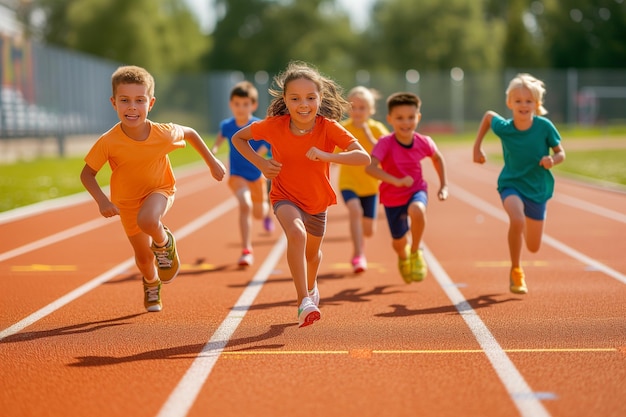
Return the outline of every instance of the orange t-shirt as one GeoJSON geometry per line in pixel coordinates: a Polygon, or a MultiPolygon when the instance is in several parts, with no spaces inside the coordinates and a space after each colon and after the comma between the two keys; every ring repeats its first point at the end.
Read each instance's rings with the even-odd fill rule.
{"type": "Polygon", "coordinates": [[[306,152],[314,146],[323,151],[332,153],[336,146],[343,150],[347,148],[350,144],[358,141],[348,131],[335,121],[321,116],[317,116],[313,130],[308,134],[301,136],[294,135],[289,128],[290,119],[289,115],[271,117],[255,122],[251,126],[251,132],[254,138],[264,138],[271,146],[273,159],[283,164],[279,175],[272,180],[270,195],[272,204],[284,200],[291,201],[308,214],[316,214],[325,212],[329,206],[336,203],[336,196],[329,179],[329,163],[309,160],[306,156],[306,152]]]}
{"type": "Polygon", "coordinates": [[[185,147],[184,133],[181,126],[170,123],[157,123],[150,121],[151,129],[148,138],[143,141],[133,140],[124,133],[120,122],[99,138],[85,157],[85,163],[98,172],[107,161],[110,165],[112,172],[110,184],[111,200],[120,210],[138,209],[145,198],[153,192],[160,192],[166,195],[173,195],[175,191],[175,177],[167,154],[176,149],[185,147]]]}

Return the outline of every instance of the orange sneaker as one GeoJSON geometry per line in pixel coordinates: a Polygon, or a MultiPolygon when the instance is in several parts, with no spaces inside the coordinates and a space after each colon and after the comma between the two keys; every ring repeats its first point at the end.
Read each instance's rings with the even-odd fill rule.
{"type": "Polygon", "coordinates": [[[524,272],[521,267],[516,267],[511,269],[510,278],[510,292],[517,294],[526,294],[528,291],[525,281],[525,276],[524,272]]]}

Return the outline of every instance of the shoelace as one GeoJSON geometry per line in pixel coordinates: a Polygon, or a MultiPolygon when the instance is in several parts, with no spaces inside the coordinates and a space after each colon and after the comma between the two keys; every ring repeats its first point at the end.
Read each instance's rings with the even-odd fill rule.
{"type": "Polygon", "coordinates": [[[146,287],[145,292],[146,292],[148,301],[158,301],[159,297],[159,290],[158,286],[153,286],[155,287],[146,287]]]}
{"type": "Polygon", "coordinates": [[[174,260],[170,259],[169,254],[167,249],[162,249],[164,250],[160,250],[154,251],[156,257],[157,263],[159,268],[171,268],[173,261],[174,260]]]}

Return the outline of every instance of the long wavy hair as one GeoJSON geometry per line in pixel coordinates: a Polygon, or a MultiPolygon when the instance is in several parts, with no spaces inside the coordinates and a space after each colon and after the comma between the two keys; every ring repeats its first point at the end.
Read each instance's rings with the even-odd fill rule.
{"type": "Polygon", "coordinates": [[[317,113],[325,117],[337,121],[341,120],[350,107],[350,103],[342,96],[343,89],[331,79],[324,76],[315,68],[309,64],[301,61],[291,61],[283,72],[274,77],[274,85],[268,90],[273,98],[267,110],[267,116],[275,116],[289,114],[284,99],[284,93],[289,82],[300,79],[306,79],[312,81],[317,87],[321,97],[321,102],[317,113]]]}

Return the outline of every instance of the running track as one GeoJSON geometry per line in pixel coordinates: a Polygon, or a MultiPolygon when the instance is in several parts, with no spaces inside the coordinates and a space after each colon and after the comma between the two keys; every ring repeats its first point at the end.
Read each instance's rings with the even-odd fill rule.
{"type": "MultiPolygon", "coordinates": [[[[145,313],[142,302],[142,287],[118,219],[100,219],[95,205],[85,194],[5,214],[0,219],[0,414],[5,417],[50,416],[162,417],[205,416],[435,416],[618,417],[626,415],[626,194],[558,178],[555,198],[549,203],[545,242],[538,254],[523,253],[530,294],[521,296],[508,293],[507,223],[494,186],[499,167],[472,165],[470,149],[443,148],[451,181],[449,201],[430,201],[425,242],[430,274],[423,283],[407,285],[399,278],[385,220],[380,216],[376,235],[366,243],[370,269],[359,277],[351,274],[347,215],[342,203],[330,209],[320,277],[322,320],[307,328],[297,329],[295,293],[285,258],[285,242],[280,231],[265,235],[259,222],[254,224],[255,266],[245,271],[234,267],[239,254],[236,205],[225,183],[216,183],[205,168],[180,171],[177,199],[165,222],[176,234],[183,270],[173,283],[163,287],[163,312],[145,313]]],[[[438,184],[429,161],[425,165],[432,188],[438,184]]]]}

